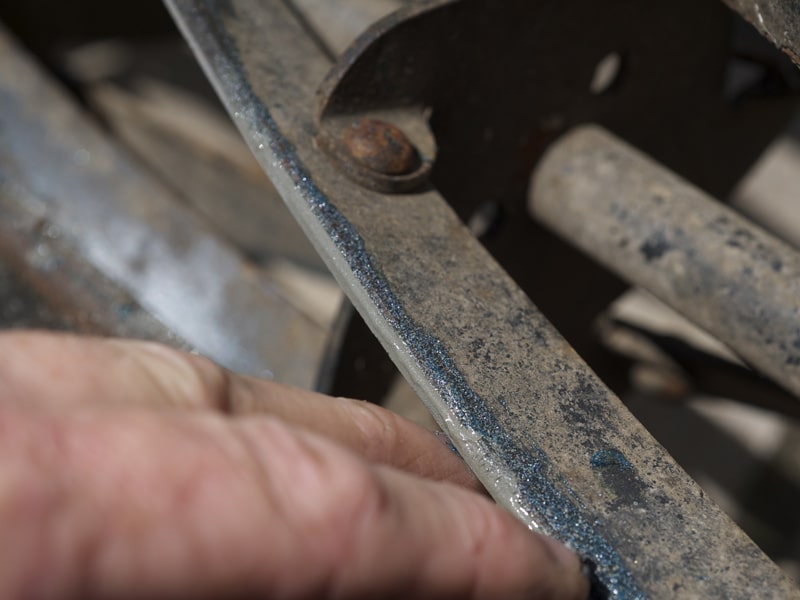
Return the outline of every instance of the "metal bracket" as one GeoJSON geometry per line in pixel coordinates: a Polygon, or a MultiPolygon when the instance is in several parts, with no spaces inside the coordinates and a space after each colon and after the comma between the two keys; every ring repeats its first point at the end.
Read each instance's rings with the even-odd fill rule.
{"type": "MultiPolygon", "coordinates": [[[[313,141],[321,123],[313,107],[315,95],[331,66],[282,1],[274,0],[168,0],[169,7],[258,159],[343,288],[475,473],[498,502],[531,527],[564,540],[594,566],[595,590],[609,597],[754,597],[766,589],[781,597],[797,596],[794,585],[705,495],[589,369],[506,272],[492,258],[435,190],[387,195],[354,183],[313,141]]],[[[714,56],[717,50],[691,45],[696,36],[706,39],[716,31],[703,19],[685,21],[685,12],[657,11],[654,3],[541,2],[464,2],[429,5],[431,18],[443,11],[476,10],[463,31],[441,22],[442,46],[464,35],[460,48],[474,55],[489,50],[473,42],[491,35],[497,43],[519,49],[539,69],[493,76],[492,64],[484,64],[484,91],[503,90],[493,103],[491,94],[473,100],[464,84],[445,96],[453,105],[409,102],[354,104],[367,111],[433,107],[430,121],[438,146],[431,182],[448,197],[472,202],[524,192],[533,159],[547,141],[524,135],[542,129],[552,138],[562,126],[546,128],[552,115],[568,115],[563,124],[589,116],[583,107],[595,65],[611,51],[620,50],[598,31],[606,25],[653,40],[630,58],[630,67],[651,83],[631,93],[628,112],[600,113],[621,124],[637,106],[644,123],[659,129],[670,114],[679,115],[704,104],[674,96],[679,105],[648,116],[649,105],[634,103],[660,97],[665,86],[660,72],[634,69],[645,55],[666,60],[653,14],[680,28],[677,40],[702,53],[681,58],[693,62],[714,56]],[[528,3],[536,18],[511,31],[495,29],[504,9],[523,10],[528,3]],[[465,174],[477,166],[491,176],[475,190],[466,189],[476,181],[451,179],[457,168],[465,174]],[[502,119],[511,102],[531,111],[525,127],[502,119]],[[487,136],[484,121],[474,119],[476,106],[509,127],[487,136]],[[520,81],[540,86],[532,105],[515,98],[520,81]],[[465,160],[442,133],[462,125],[465,160]],[[493,151],[513,147],[518,161],[493,151]],[[590,61],[584,50],[568,51],[579,43],[592,49],[590,61]],[[655,29],[637,31],[638,21],[655,29]]],[[[677,84],[686,92],[701,95],[710,83],[694,78],[677,84]]],[[[701,112],[690,123],[720,127],[716,113],[701,112]]],[[[668,3],[705,16],[707,8],[688,1],[668,3]]],[[[682,151],[665,144],[664,151],[679,157],[682,151]]],[[[390,89],[378,85],[378,98],[390,89]]],[[[346,112],[349,101],[334,105],[346,112]]],[[[608,97],[597,106],[612,106],[608,97]]]]}
{"type": "Polygon", "coordinates": [[[797,99],[791,95],[753,97],[730,101],[721,90],[731,52],[731,14],[722,3],[681,0],[594,2],[583,0],[549,1],[437,0],[412,4],[370,28],[340,57],[318,89],[315,119],[318,145],[357,183],[382,192],[424,191],[426,182],[444,196],[463,221],[484,220],[482,244],[594,368],[602,369],[604,357],[589,334],[594,317],[625,288],[620,281],[528,218],[526,198],[531,172],[548,146],[569,129],[588,122],[601,125],[714,196],[725,198],[740,176],[791,117],[797,99]],[[416,147],[422,161],[420,170],[399,176],[359,168],[344,140],[349,129],[374,118],[394,125],[416,147]],[[541,260],[531,269],[531,257],[560,256],[557,268],[541,260]],[[581,273],[580,277],[564,277],[564,272],[581,273]],[[564,298],[582,298],[581,302],[564,302],[564,298]]]}

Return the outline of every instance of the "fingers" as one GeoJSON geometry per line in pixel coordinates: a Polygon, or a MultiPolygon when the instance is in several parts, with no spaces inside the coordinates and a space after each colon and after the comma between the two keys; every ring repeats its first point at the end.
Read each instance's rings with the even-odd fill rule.
{"type": "MultiPolygon", "coordinates": [[[[314,543],[331,550],[324,555],[336,558],[331,568],[334,589],[341,590],[343,597],[452,598],[586,598],[589,586],[582,576],[577,557],[557,542],[532,533],[486,498],[452,485],[425,481],[390,468],[363,469],[363,465],[351,464],[353,470],[345,485],[329,497],[334,506],[348,506],[349,510],[343,519],[325,515],[324,522],[338,523],[340,528],[330,529],[314,543]]],[[[324,440],[308,437],[302,441],[311,451],[337,461],[340,470],[345,461],[331,455],[324,440]]],[[[322,485],[330,495],[330,482],[323,480],[322,485]]],[[[301,499],[289,497],[287,501],[293,503],[301,499]]],[[[301,487],[294,492],[304,494],[301,487]]]]}
{"type": "Polygon", "coordinates": [[[389,465],[432,480],[447,481],[478,491],[483,489],[461,458],[451,451],[440,438],[416,424],[376,405],[344,398],[334,398],[274,383],[247,378],[235,377],[231,386],[230,405],[235,413],[264,412],[280,417],[284,421],[326,437],[373,461],[389,465]]]}
{"type": "Polygon", "coordinates": [[[37,332],[0,334],[0,384],[5,393],[2,401],[55,409],[74,409],[78,407],[133,407],[225,410],[233,414],[258,412],[272,414],[287,422],[330,438],[370,460],[397,467],[430,479],[448,481],[477,490],[483,488],[460,458],[448,449],[440,439],[425,429],[395,414],[369,403],[330,397],[276,383],[230,374],[207,359],[148,342],[99,339],[37,332]]]}
{"type": "Polygon", "coordinates": [[[0,578],[0,597],[142,597],[355,597],[579,598],[587,594],[577,559],[564,549],[533,534],[481,496],[447,484],[425,481],[386,467],[374,467],[335,444],[270,417],[254,416],[230,422],[211,412],[158,415],[148,412],[39,414],[16,405],[0,408],[0,528],[4,533],[0,578]]]}
{"type": "Polygon", "coordinates": [[[157,343],[96,338],[33,331],[29,332],[9,332],[0,334],[0,384],[3,390],[1,401],[53,409],[71,409],[88,406],[198,408],[213,408],[223,402],[227,385],[227,373],[204,358],[176,351],[157,343]]]}

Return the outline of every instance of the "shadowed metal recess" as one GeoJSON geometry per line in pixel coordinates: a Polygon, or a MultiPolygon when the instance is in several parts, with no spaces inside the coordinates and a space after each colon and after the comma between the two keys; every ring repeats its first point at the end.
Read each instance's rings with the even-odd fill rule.
{"type": "MultiPolygon", "coordinates": [[[[692,44],[692,33],[711,36],[725,30],[714,3],[674,2],[622,2],[609,30],[598,22],[596,2],[426,2],[395,14],[366,33],[334,68],[284,3],[276,0],[168,0],[167,4],[255,155],[350,299],[492,496],[531,528],[558,537],[581,554],[592,569],[597,598],[698,597],[752,598],[768,590],[780,598],[798,595],[792,583],[697,486],[584,363],[516,283],[475,238],[439,192],[452,201],[463,190],[466,203],[492,199],[495,187],[508,211],[523,211],[529,171],[547,144],[574,121],[592,117],[590,81],[595,64],[621,39],[632,39],[638,14],[652,25],[650,54],[672,56],[675,44],[692,44]],[[341,161],[328,156],[344,123],[361,118],[378,119],[402,130],[419,151],[419,167],[434,164],[429,179],[421,178],[415,187],[367,184],[362,169],[355,178],[341,161]],[[564,78],[564,73],[582,73],[580,85],[563,85],[550,104],[545,101],[515,127],[510,111],[524,108],[532,93],[564,78]],[[554,51],[577,46],[569,33],[586,30],[588,51],[573,50],[569,64],[548,69],[554,51]],[[470,60],[484,53],[496,63],[475,65],[475,90],[464,84],[447,94],[444,89],[472,74],[470,60]],[[456,144],[466,143],[460,168],[466,180],[458,184],[453,176],[456,144]],[[518,102],[494,104],[484,94],[501,92],[518,102]],[[470,175],[481,169],[486,180],[478,184],[470,175]],[[486,44],[507,40],[498,50],[486,44]],[[529,59],[537,68],[519,69],[529,59]],[[565,101],[571,111],[555,112],[565,101]]],[[[748,119],[736,120],[699,88],[701,77],[680,82],[694,88],[694,117],[685,103],[648,116],[638,133],[655,132],[672,119],[685,128],[711,125],[724,139],[708,135],[706,142],[742,162],[769,139],[769,132],[759,131],[755,143],[734,145],[748,119]]],[[[617,110],[604,99],[597,120],[632,129],[630,108],[617,110]]],[[[669,146],[670,135],[653,135],[652,149],[661,147],[663,156],[681,159],[683,151],[669,146]]],[[[684,59],[687,66],[710,56],[699,43],[684,59]]],[[[644,84],[628,96],[629,108],[653,92],[644,84]]],[[[731,185],[723,176],[714,175],[708,187],[731,185]]]]}

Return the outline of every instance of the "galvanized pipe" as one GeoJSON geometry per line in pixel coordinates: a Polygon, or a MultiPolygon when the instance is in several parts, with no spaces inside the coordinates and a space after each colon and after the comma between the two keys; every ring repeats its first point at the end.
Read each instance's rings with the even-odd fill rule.
{"type": "Polygon", "coordinates": [[[548,151],[534,172],[529,199],[530,209],[535,217],[633,284],[645,288],[727,344],[749,364],[800,396],[800,254],[779,240],[617,138],[596,126],[577,128],[558,140],[548,151]]]}

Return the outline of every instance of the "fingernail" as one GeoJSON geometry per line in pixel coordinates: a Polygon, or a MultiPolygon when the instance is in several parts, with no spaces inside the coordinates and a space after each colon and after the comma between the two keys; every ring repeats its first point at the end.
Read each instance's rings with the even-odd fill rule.
{"type": "Polygon", "coordinates": [[[552,555],[556,562],[563,566],[577,570],[582,570],[583,566],[577,554],[561,542],[553,538],[546,536],[542,536],[552,555]]]}

